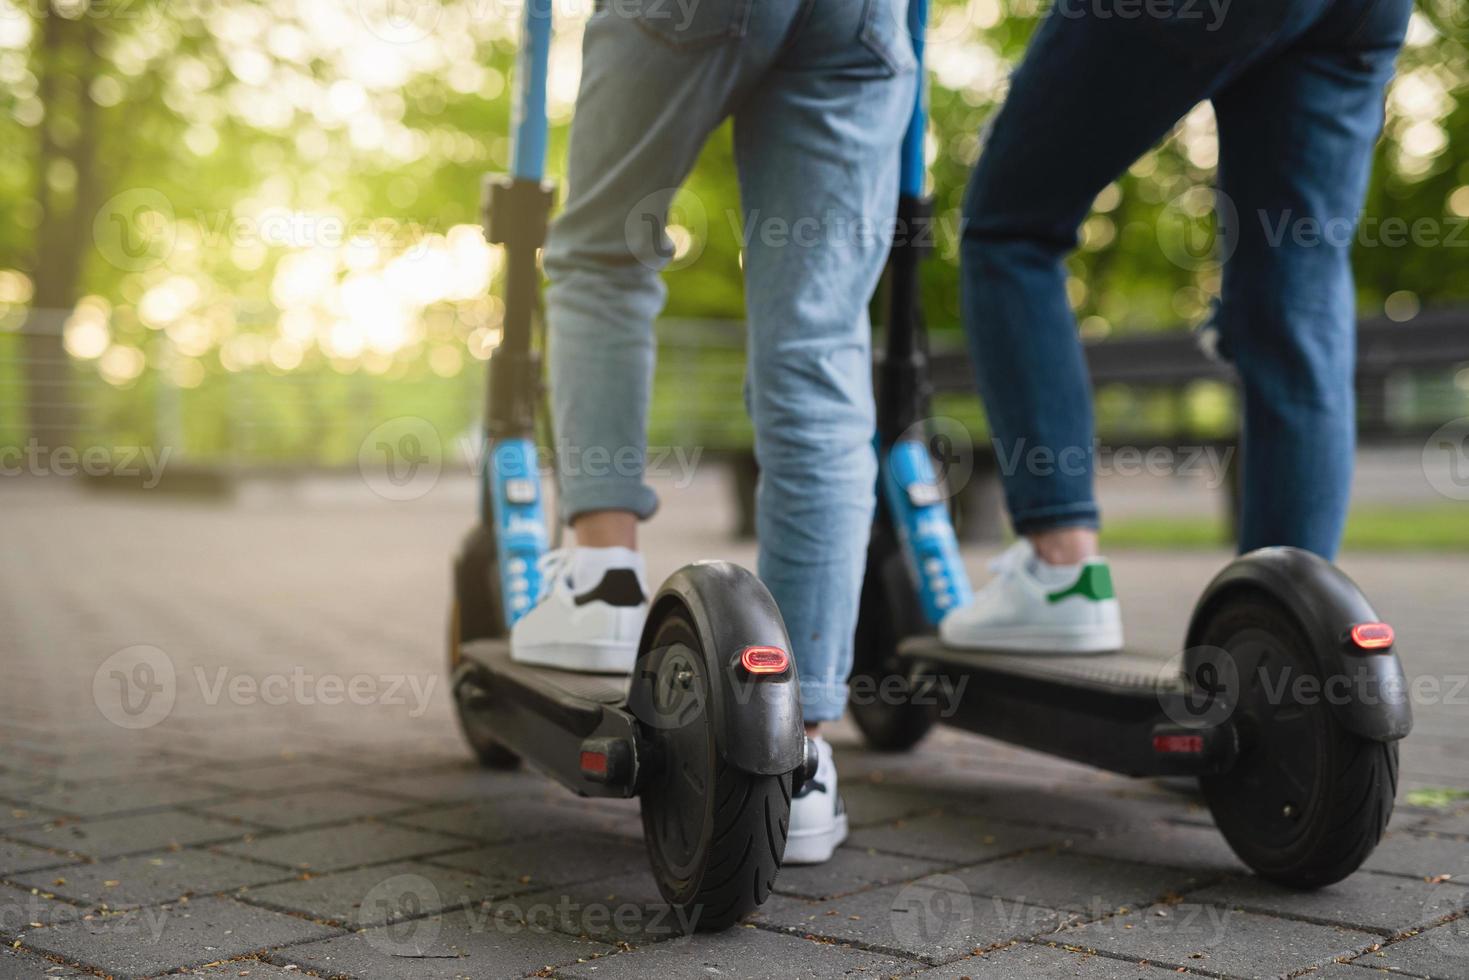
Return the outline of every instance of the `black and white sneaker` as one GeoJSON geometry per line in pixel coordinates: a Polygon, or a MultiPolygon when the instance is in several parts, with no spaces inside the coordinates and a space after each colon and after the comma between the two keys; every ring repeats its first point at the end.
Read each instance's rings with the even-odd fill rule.
{"type": "Polygon", "coordinates": [[[818,751],[819,761],[816,773],[792,799],[790,825],[783,863],[794,865],[824,863],[848,835],[848,820],[844,804],[838,792],[837,777],[831,746],[821,737],[812,737],[818,751]]]}
{"type": "Polygon", "coordinates": [[[576,548],[551,551],[541,558],[542,585],[538,603],[516,622],[511,632],[511,657],[515,662],[574,671],[605,673],[631,673],[648,608],[642,558],[637,552],[624,548],[576,548]]]}

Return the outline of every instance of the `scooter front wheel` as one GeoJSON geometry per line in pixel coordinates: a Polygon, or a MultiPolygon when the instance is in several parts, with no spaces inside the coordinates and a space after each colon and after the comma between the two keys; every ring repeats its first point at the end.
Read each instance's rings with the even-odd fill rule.
{"type": "Polygon", "coordinates": [[[763,775],[746,772],[728,763],[720,750],[713,700],[712,664],[686,611],[675,607],[656,625],[646,652],[639,663],[634,683],[644,687],[635,700],[650,707],[641,719],[648,742],[650,762],[640,794],[644,834],[655,879],[686,931],[717,931],[734,924],[768,898],[783,857],[789,824],[793,774],[763,775]]]}
{"type": "Polygon", "coordinates": [[[1263,593],[1249,591],[1224,600],[1200,633],[1203,645],[1228,656],[1229,686],[1236,689],[1231,717],[1240,737],[1239,758],[1228,772],[1201,778],[1202,790],[1222,834],[1239,857],[1261,877],[1289,887],[1311,889],[1338,882],[1356,870],[1378,844],[1392,812],[1398,773],[1398,744],[1365,738],[1345,728],[1327,698],[1309,693],[1323,691],[1321,674],[1301,625],[1286,610],[1263,593]]]}

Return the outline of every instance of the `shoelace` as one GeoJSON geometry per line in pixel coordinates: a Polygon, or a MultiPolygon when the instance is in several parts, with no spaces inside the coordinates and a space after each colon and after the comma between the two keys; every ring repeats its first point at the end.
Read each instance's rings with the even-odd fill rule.
{"type": "Polygon", "coordinates": [[[540,576],[540,588],[537,602],[542,601],[548,596],[558,582],[569,573],[573,554],[570,548],[552,549],[537,559],[537,570],[540,576]]]}

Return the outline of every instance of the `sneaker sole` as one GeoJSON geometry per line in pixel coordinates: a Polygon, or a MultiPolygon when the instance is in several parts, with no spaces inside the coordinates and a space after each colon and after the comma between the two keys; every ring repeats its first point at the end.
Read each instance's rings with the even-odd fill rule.
{"type": "Polygon", "coordinates": [[[944,637],[945,645],[955,649],[970,650],[1007,651],[1062,655],[1106,654],[1120,651],[1124,645],[1121,630],[1101,630],[1091,627],[1075,627],[1068,630],[1011,628],[986,630],[980,639],[944,637]]]}
{"type": "Polygon", "coordinates": [[[836,817],[831,826],[817,830],[791,833],[788,837],[783,860],[784,865],[806,865],[823,863],[831,858],[835,850],[848,836],[848,819],[845,812],[836,817]]]}
{"type": "Polygon", "coordinates": [[[541,644],[520,649],[512,645],[511,658],[513,662],[524,665],[587,673],[630,674],[634,668],[637,652],[637,643],[605,643],[541,644]]]}

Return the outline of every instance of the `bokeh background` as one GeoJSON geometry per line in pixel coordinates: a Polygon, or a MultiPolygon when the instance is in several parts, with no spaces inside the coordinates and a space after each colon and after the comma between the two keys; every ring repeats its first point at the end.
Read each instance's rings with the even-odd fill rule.
{"type": "MultiPolygon", "coordinates": [[[[169,0],[0,0],[0,448],[51,447],[167,447],[175,469],[325,468],[354,466],[367,431],[395,417],[425,418],[444,437],[434,451],[456,458],[471,441],[483,397],[483,362],[499,341],[502,306],[493,289],[502,262],[477,225],[480,175],[507,167],[509,99],[521,0],[169,0]]],[[[1415,14],[1394,84],[1356,256],[1362,316],[1404,324],[1469,307],[1469,20],[1463,0],[1427,0],[1415,14]]],[[[1211,180],[1218,156],[1213,114],[1205,104],[1099,197],[1072,265],[1071,299],[1088,343],[1195,327],[1206,317],[1220,277],[1214,260],[1211,180]]],[[[676,247],[652,440],[738,452],[750,439],[736,404],[742,367],[738,198],[727,130],[715,135],[673,212],[676,247]]],[[[986,121],[1004,98],[1008,75],[1045,9],[1040,0],[936,0],[929,40],[932,118],[927,148],[940,223],[936,253],[926,270],[925,303],[937,347],[957,337],[957,206],[986,121]]],[[[1203,378],[1167,390],[1108,384],[1097,392],[1102,429],[1144,440],[1149,430],[1228,436],[1236,422],[1230,386],[1203,378]]],[[[1395,373],[1388,405],[1407,439],[1378,462],[1385,485],[1417,467],[1424,432],[1469,413],[1469,365],[1448,360],[1395,373]]],[[[1367,503],[1355,526],[1375,545],[1469,546],[1462,502],[1429,495],[1367,503]]],[[[557,0],[550,94],[553,174],[564,173],[566,139],[578,82],[581,29],[593,0],[557,0]]],[[[1212,523],[1156,515],[1115,528],[1120,536],[1158,545],[1213,538],[1212,523]]],[[[981,436],[984,419],[972,394],[951,393],[937,407],[981,436]]]]}

